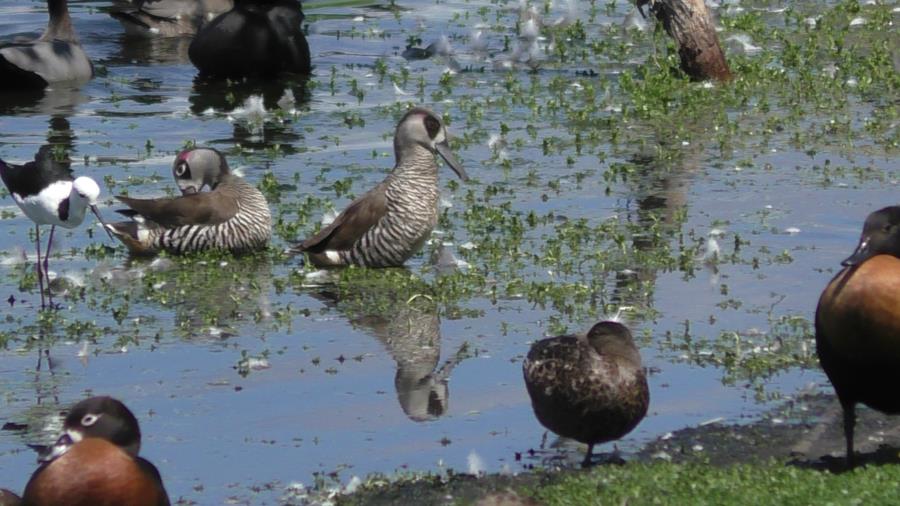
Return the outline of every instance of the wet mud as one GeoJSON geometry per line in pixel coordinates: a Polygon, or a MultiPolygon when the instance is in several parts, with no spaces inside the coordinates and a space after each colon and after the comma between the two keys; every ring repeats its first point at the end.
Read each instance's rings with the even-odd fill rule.
{"type": "MultiPolygon", "coordinates": [[[[552,450],[526,449],[521,454],[520,473],[482,475],[448,473],[443,476],[431,475],[418,480],[399,480],[391,485],[365,487],[338,500],[340,505],[379,505],[410,504],[433,505],[464,504],[522,506],[532,504],[528,491],[557,483],[572,473],[596,472],[606,466],[661,460],[674,463],[725,466],[750,463],[794,466],[834,473],[847,472],[844,457],[844,444],[840,406],[833,396],[818,394],[791,400],[766,413],[758,420],[745,424],[726,424],[715,421],[665,434],[653,440],[632,455],[604,454],[594,456],[596,465],[586,471],[577,465],[577,458],[565,458],[552,450]]],[[[860,465],[900,464],[900,420],[866,408],[859,408],[856,435],[857,455],[860,465]]]]}

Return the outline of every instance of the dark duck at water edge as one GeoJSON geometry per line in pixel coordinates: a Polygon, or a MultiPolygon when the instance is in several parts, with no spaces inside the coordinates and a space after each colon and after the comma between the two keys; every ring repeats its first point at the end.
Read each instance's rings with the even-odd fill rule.
{"type": "Polygon", "coordinates": [[[47,506],[168,506],[170,502],[159,472],[153,464],[138,455],[141,444],[141,435],[138,422],[131,411],[121,402],[110,397],[98,396],[81,401],[72,408],[64,422],[62,435],[38,460],[43,463],[32,475],[20,499],[9,491],[0,491],[0,505],[47,506]]]}
{"type": "Polygon", "coordinates": [[[271,237],[271,215],[266,199],[256,187],[231,172],[224,156],[213,148],[196,148],[180,152],[173,165],[173,174],[182,196],[171,198],[139,199],[122,196],[115,197],[130,208],[118,212],[131,218],[131,221],[108,224],[107,228],[126,245],[132,254],[151,255],[163,250],[178,254],[212,250],[221,250],[237,254],[266,249],[271,237]],[[209,186],[210,192],[201,192],[204,186],[209,186]]]}
{"type": "Polygon", "coordinates": [[[900,395],[896,392],[900,381],[900,206],[891,206],[871,213],[866,219],[859,244],[853,254],[842,262],[844,269],[831,280],[821,295],[816,312],[816,334],[817,352],[821,364],[833,386],[843,410],[844,431],[846,442],[846,461],[849,468],[855,464],[854,446],[855,408],[858,402],[887,414],[900,414],[900,395]]]}
{"type": "Polygon", "coordinates": [[[463,181],[469,178],[450,150],[446,128],[440,118],[428,109],[417,107],[407,112],[397,125],[394,140],[396,163],[394,169],[381,183],[353,201],[333,222],[311,237],[289,249],[290,254],[306,253],[310,262],[321,267],[354,265],[370,267],[391,267],[400,266],[417,251],[428,238],[438,219],[439,190],[438,185],[438,167],[434,157],[438,153],[463,181]]]}
{"type": "Polygon", "coordinates": [[[649,390],[639,352],[627,327],[617,322],[605,321],[595,324],[586,335],[566,335],[543,339],[533,344],[523,364],[524,378],[536,417],[542,425],[561,436],[570,438],[589,445],[582,466],[589,466],[594,445],[616,440],[628,434],[645,417],[649,403],[649,390]]]}
{"type": "Polygon", "coordinates": [[[76,228],[83,222],[87,207],[91,210],[102,224],[103,222],[96,205],[101,191],[94,180],[85,176],[74,178],[68,163],[56,160],[53,155],[53,146],[45,145],[40,148],[33,161],[20,165],[9,164],[0,159],[0,177],[16,203],[27,217],[35,223],[37,262],[36,267],[41,295],[42,307],[45,307],[44,294],[44,280],[47,279],[50,252],[56,226],[67,228],[76,228]],[[40,225],[51,225],[46,252],[42,264],[41,260],[40,225]]]}
{"type": "Polygon", "coordinates": [[[254,76],[269,77],[282,73],[308,74],[311,68],[309,47],[301,27],[304,16],[300,2],[296,0],[235,0],[234,8],[219,16],[199,30],[189,48],[189,58],[202,76],[237,78],[254,76]]]}
{"type": "Polygon", "coordinates": [[[233,8],[233,0],[114,0],[109,14],[120,22],[128,35],[173,37],[194,35],[198,29],[219,15],[233,8]]]}
{"type": "Polygon", "coordinates": [[[71,21],[66,0],[47,0],[49,20],[46,30],[38,39],[25,42],[17,42],[0,45],[0,90],[23,89],[41,89],[54,82],[71,81],[87,81],[93,76],[93,65],[80,44],[71,21]]]}

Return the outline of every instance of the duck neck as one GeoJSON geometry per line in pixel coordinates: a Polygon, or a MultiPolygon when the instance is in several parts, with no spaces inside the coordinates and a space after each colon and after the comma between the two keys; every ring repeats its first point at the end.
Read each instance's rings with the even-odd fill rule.
{"type": "Polygon", "coordinates": [[[437,181],[437,166],[432,152],[425,148],[420,146],[414,146],[397,152],[397,164],[394,169],[393,174],[399,178],[406,179],[427,180],[428,182],[437,181]]]}
{"type": "Polygon", "coordinates": [[[210,189],[215,190],[221,186],[229,184],[234,182],[238,178],[229,172],[219,175],[218,181],[214,185],[210,183],[210,189]]]}
{"type": "Polygon", "coordinates": [[[614,356],[625,360],[637,368],[641,368],[641,360],[639,352],[631,340],[626,340],[619,336],[612,335],[598,336],[592,337],[589,335],[586,339],[589,345],[595,349],[598,354],[606,356],[614,356]]]}
{"type": "Polygon", "coordinates": [[[78,40],[74,30],[67,6],[67,0],[48,0],[49,23],[46,30],[40,39],[45,41],[56,40],[61,40],[75,42],[78,40]]]}

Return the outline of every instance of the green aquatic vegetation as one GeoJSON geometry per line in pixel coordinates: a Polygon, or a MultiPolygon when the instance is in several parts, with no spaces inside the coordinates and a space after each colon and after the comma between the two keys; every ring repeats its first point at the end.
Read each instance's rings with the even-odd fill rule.
{"type": "MultiPolygon", "coordinates": [[[[232,326],[252,321],[262,326],[283,324],[285,320],[283,314],[263,322],[259,315],[260,309],[270,288],[272,258],[279,254],[272,251],[237,257],[217,251],[192,256],[170,257],[163,255],[157,260],[135,260],[126,268],[114,268],[105,276],[88,285],[84,304],[90,309],[100,314],[109,314],[119,330],[140,322],[133,332],[145,335],[157,328],[157,333],[182,335],[188,337],[206,333],[216,336],[233,334],[232,326]],[[174,323],[157,321],[142,314],[147,304],[159,306],[174,313],[174,323]]],[[[277,305],[266,313],[284,312],[286,308],[277,305]]],[[[130,341],[140,342],[137,336],[130,341]]]]}
{"type": "Polygon", "coordinates": [[[256,185],[259,190],[263,193],[270,204],[278,204],[282,199],[283,193],[287,191],[296,191],[296,185],[286,184],[279,181],[271,171],[267,171],[256,185]]]}
{"type": "MultiPolygon", "coordinates": [[[[897,100],[898,79],[890,37],[894,17],[889,6],[843,1],[829,7],[809,3],[793,5],[777,15],[759,9],[721,10],[722,40],[733,34],[748,34],[759,52],[727,52],[737,78],[728,84],[692,83],[681,74],[673,47],[661,30],[623,32],[617,23],[598,25],[597,17],[604,11],[616,21],[626,12],[622,2],[591,2],[574,24],[541,29],[549,44],[541,47],[541,67],[440,73],[441,59],[417,65],[386,57],[373,58],[371,65],[337,65],[318,69],[307,89],[335,96],[325,117],[335,128],[297,121],[267,130],[267,134],[297,133],[301,138],[235,146],[221,143],[234,161],[274,162],[256,181],[272,205],[276,242],[262,261],[219,257],[167,258],[177,265],[160,273],[144,266],[142,276],[125,286],[96,281],[85,288],[83,302],[73,293],[65,302],[96,311],[95,325],[136,343],[131,320],[144,317],[148,306],[175,312],[175,323],[147,322],[153,330],[191,336],[201,327],[234,327],[246,320],[284,328],[309,308],[293,309],[287,300],[266,312],[257,305],[241,309],[236,302],[270,290],[276,294],[309,293],[292,262],[279,256],[284,242],[304,238],[320,227],[321,215],[366,189],[352,187],[390,167],[390,148],[372,148],[372,162],[342,165],[343,151],[316,153],[337,146],[351,150],[366,128],[389,141],[392,122],[411,105],[431,96],[450,128],[454,150],[463,159],[474,181],[462,185],[450,178],[442,192],[455,206],[440,213],[440,236],[470,267],[437,274],[427,260],[438,247],[432,243],[413,263],[415,272],[346,269],[337,283],[339,291],[351,293],[361,285],[377,310],[421,293],[447,318],[477,317],[493,304],[514,300],[543,310],[553,332],[582,327],[585,320],[632,303],[638,319],[652,318],[656,277],[673,272],[687,282],[704,268],[705,237],[683,227],[703,214],[689,202],[645,209],[640,202],[660,198],[660,189],[711,173],[736,192],[745,181],[726,170],[791,170],[821,186],[895,180],[897,174],[851,161],[833,162],[815,157],[791,167],[764,167],[755,159],[790,144],[812,156],[833,152],[892,156],[900,144],[897,100]],[[324,169],[297,169],[291,182],[277,161],[296,152],[308,152],[324,169]],[[208,297],[221,293],[220,309],[206,303],[191,308],[190,294],[195,286],[209,285],[208,297]],[[483,147],[495,134],[503,140],[489,152],[483,147]],[[414,94],[397,101],[392,86],[414,94]],[[856,16],[866,19],[865,25],[850,26],[856,16]]],[[[752,336],[741,330],[723,329],[712,337],[668,345],[667,351],[684,353],[695,363],[722,368],[728,382],[769,377],[791,367],[809,367],[792,345],[777,345],[790,356],[747,353],[748,349],[776,347],[780,330],[752,336]]],[[[517,45],[516,11],[510,1],[470,9],[451,20],[449,37],[464,54],[473,21],[481,20],[493,58],[517,45]]],[[[748,216],[754,245],[734,234],[736,248],[725,245],[716,265],[760,270],[794,261],[797,252],[756,238],[776,229],[772,218],[748,216]]],[[[63,255],[91,260],[124,260],[123,250],[94,244],[63,255]]],[[[168,179],[164,176],[103,177],[108,191],[134,188],[168,179]]],[[[716,313],[754,310],[724,287],[716,313]]],[[[391,29],[378,36],[424,44],[419,27],[391,29]]],[[[32,270],[11,270],[14,282],[33,295],[37,283],[32,270]]],[[[142,138],[135,149],[143,159],[166,140],[142,138]]],[[[373,38],[371,20],[340,37],[373,38]]],[[[542,1],[536,5],[546,16],[558,12],[542,1]]]]}
{"type": "Polygon", "coordinates": [[[686,322],[681,336],[668,331],[660,345],[672,355],[672,360],[688,362],[703,367],[712,366],[723,370],[722,382],[727,385],[746,384],[754,390],[758,400],[764,400],[771,394],[765,390],[766,383],[773,377],[785,371],[796,368],[815,368],[819,364],[815,352],[815,342],[812,322],[801,316],[788,315],[775,318],[770,316],[770,328],[767,332],[754,329],[742,332],[723,330],[713,339],[693,335],[690,324],[686,322]]]}
{"type": "Polygon", "coordinates": [[[240,376],[246,378],[252,371],[267,368],[268,366],[268,358],[271,352],[267,349],[258,354],[252,355],[246,350],[241,350],[240,358],[234,368],[240,376]]]}

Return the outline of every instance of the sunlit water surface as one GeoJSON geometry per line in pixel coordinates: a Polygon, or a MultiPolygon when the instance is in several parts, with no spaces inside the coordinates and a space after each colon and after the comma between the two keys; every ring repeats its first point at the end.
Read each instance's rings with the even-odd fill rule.
{"type": "MultiPolygon", "coordinates": [[[[111,216],[116,205],[109,194],[162,195],[172,191],[170,168],[174,154],[188,141],[218,147],[256,184],[269,172],[282,185],[276,209],[289,221],[308,195],[323,199],[299,234],[310,232],[326,207],[342,208],[351,195],[335,195],[334,181],[351,181],[350,194],[359,194],[380,180],[392,165],[391,131],[405,103],[423,103],[446,114],[460,142],[455,152],[475,181],[453,190],[447,170],[442,178],[451,251],[479,268],[478,237],[462,226],[466,191],[481,195],[490,184],[510,191],[492,200],[511,203],[510,212],[556,213],[559,220],[586,218],[591,227],[613,218],[636,221],[650,211],[681,228],[665,240],[702,243],[713,228],[723,256],[732,254],[736,235],[746,242],[737,260],[711,267],[698,260],[692,273],[668,269],[609,274],[604,303],[637,306],[631,323],[650,374],[651,410],[640,426],[617,445],[626,455],[664,433],[719,417],[728,422],[750,421],[771,406],[764,399],[827,387],[819,370],[791,368],[754,384],[683,350],[683,335],[714,340],[723,332],[735,332],[737,354],[742,337],[765,335],[781,317],[811,318],[819,292],[855,243],[862,220],[873,209],[896,202],[895,162],[878,149],[802,151],[776,136],[768,145],[753,137],[724,153],[712,142],[685,143],[681,168],[608,185],[601,175],[612,163],[645,158],[658,140],[651,136],[611,148],[606,159],[577,155],[571,144],[545,154],[541,139],[568,135],[563,115],[538,124],[523,104],[489,105],[507,94],[507,80],[545,82],[560,74],[573,81],[584,66],[547,65],[534,74],[527,65],[498,70],[470,47],[482,7],[493,24],[483,30],[488,52],[500,61],[506,45],[515,45],[516,3],[406,1],[394,12],[382,5],[306,8],[315,71],[304,103],[300,84],[293,104],[276,105],[284,90],[276,86],[264,100],[269,113],[249,112],[239,91],[195,82],[185,40],[137,41],[124,38],[120,25],[102,11],[106,1],[74,1],[70,7],[81,39],[100,72],[80,89],[55,89],[40,98],[4,106],[0,120],[0,158],[22,163],[47,141],[70,147],[74,170],[102,182],[104,215],[111,216]],[[458,79],[449,90],[440,85],[447,58],[409,61],[400,56],[411,37],[424,45],[448,35],[460,65],[485,69],[458,79]],[[825,185],[816,169],[827,161],[835,165],[870,167],[890,176],[825,185]],[[489,146],[490,136],[501,134],[501,122],[510,129],[504,154],[489,146]],[[482,101],[477,117],[460,103],[482,101]],[[407,68],[409,80],[392,83],[407,68]]],[[[126,401],[142,422],[144,455],[159,467],[171,496],[202,504],[278,504],[291,484],[347,483],[353,475],[401,470],[469,469],[473,451],[488,471],[518,471],[554,453],[549,450],[529,459],[526,451],[540,447],[544,432],[533,416],[521,375],[521,361],[530,343],[565,325],[572,330],[588,328],[600,315],[567,315],[521,296],[479,294],[462,298],[455,309],[403,298],[359,314],[321,288],[303,286],[289,275],[300,266],[297,260],[224,259],[205,264],[129,262],[122,248],[105,255],[95,245],[115,246],[93,223],[59,234],[51,267],[74,294],[43,329],[37,325],[38,292],[21,258],[33,254],[33,227],[5,193],[2,200],[0,300],[16,299],[3,307],[0,330],[10,337],[0,355],[0,421],[28,424],[27,430],[0,430],[0,485],[21,490],[35,465],[26,443],[45,443],[54,436],[50,416],[89,394],[109,394],[126,401]]],[[[39,33],[46,21],[42,1],[0,4],[0,38],[39,33]]],[[[632,7],[619,1],[611,11],[600,10],[586,28],[615,34],[632,7]]],[[[653,52],[649,47],[631,61],[603,63],[594,69],[606,83],[653,52]]],[[[426,251],[409,261],[409,272],[433,284],[430,255],[426,251]]],[[[522,267],[527,279],[553,280],[553,270],[533,264],[522,267]]],[[[531,233],[534,250],[553,230],[552,224],[531,233]]],[[[806,332],[797,353],[813,354],[815,348],[806,332]]],[[[566,5],[554,5],[546,19],[566,15],[566,5]]],[[[613,87],[607,117],[617,115],[613,87]]],[[[569,460],[578,461],[580,448],[570,446],[569,460]]],[[[398,297],[361,290],[364,297],[398,297]]]]}

